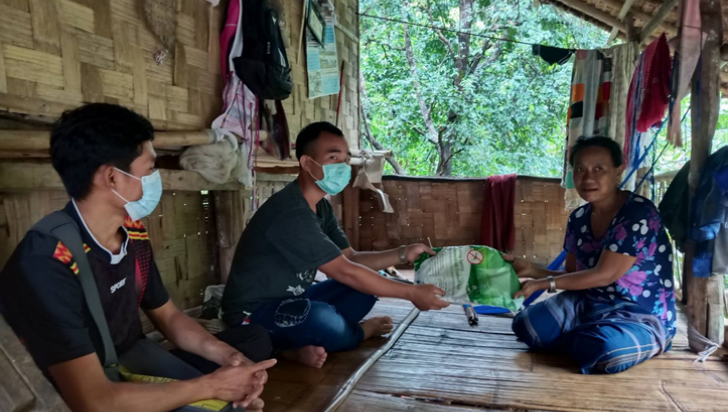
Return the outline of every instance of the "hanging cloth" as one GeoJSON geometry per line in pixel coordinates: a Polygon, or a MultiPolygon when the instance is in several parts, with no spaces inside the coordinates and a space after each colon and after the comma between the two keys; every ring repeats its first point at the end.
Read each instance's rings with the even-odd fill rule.
{"type": "Polygon", "coordinates": [[[517,177],[518,176],[514,174],[499,176],[492,176],[486,179],[485,183],[484,202],[481,227],[481,244],[506,252],[513,250],[515,246],[515,227],[514,214],[515,192],[517,177]]]}
{"type": "Polygon", "coordinates": [[[570,57],[577,51],[573,49],[565,49],[554,47],[534,44],[532,47],[532,51],[533,55],[539,56],[550,65],[557,64],[562,65],[569,61],[570,57]]]}
{"type": "Polygon", "coordinates": [[[584,136],[589,137],[597,135],[608,136],[610,125],[610,113],[611,79],[612,60],[599,50],[577,50],[573,68],[570,104],[567,116],[567,149],[565,153],[562,185],[566,188],[565,199],[567,208],[571,209],[577,207],[581,201],[574,188],[572,167],[568,164],[571,148],[579,137],[584,136]]]}
{"type": "Polygon", "coordinates": [[[644,52],[644,59],[642,68],[644,72],[641,92],[642,92],[641,106],[639,108],[639,114],[636,128],[638,132],[645,132],[657,124],[661,123],[665,115],[669,102],[671,67],[671,60],[669,47],[664,32],[660,38],[649,45],[644,52]]]}
{"type": "Polygon", "coordinates": [[[223,80],[227,82],[233,69],[232,59],[242,54],[242,28],[240,24],[242,17],[242,9],[240,0],[231,0],[228,7],[224,26],[220,36],[220,48],[221,68],[223,76],[223,80]]]}
{"type": "Polygon", "coordinates": [[[699,0],[684,0],[678,3],[680,8],[678,22],[679,26],[678,43],[673,64],[673,79],[671,87],[670,112],[670,117],[667,136],[668,141],[678,147],[682,146],[680,117],[681,109],[681,101],[687,94],[693,74],[696,70],[702,47],[707,36],[701,29],[700,6],[699,0]]]}
{"type": "MultiPolygon", "coordinates": [[[[607,135],[613,139],[624,149],[625,143],[625,134],[626,110],[630,84],[635,68],[635,64],[639,51],[639,45],[635,42],[614,46],[608,49],[603,50],[604,54],[612,59],[612,76],[610,92],[609,106],[610,120],[607,135]]],[[[626,191],[634,189],[634,179],[629,179],[632,181],[625,186],[626,191]]]]}

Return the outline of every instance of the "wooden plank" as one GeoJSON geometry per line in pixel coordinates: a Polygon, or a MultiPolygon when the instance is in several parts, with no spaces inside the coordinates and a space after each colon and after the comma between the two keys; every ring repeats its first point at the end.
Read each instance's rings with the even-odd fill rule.
{"type": "Polygon", "coordinates": [[[7,411],[24,411],[33,412],[40,411],[71,412],[51,384],[37,367],[29,354],[4,319],[0,315],[0,367],[3,372],[0,378],[0,410],[7,411]],[[4,401],[8,396],[12,398],[12,403],[4,401]]]}
{"type": "MultiPolygon", "coordinates": [[[[692,130],[689,188],[691,208],[700,177],[700,172],[711,150],[711,145],[716,128],[720,109],[719,72],[721,63],[720,50],[723,40],[721,5],[720,0],[701,0],[700,5],[702,29],[708,35],[702,51],[702,64],[693,79],[692,86],[692,95],[700,98],[691,100],[692,130]]],[[[724,300],[722,292],[724,285],[722,275],[713,274],[707,278],[696,278],[692,272],[695,245],[689,241],[684,262],[684,271],[687,281],[688,309],[689,324],[695,328],[698,333],[719,344],[724,342],[724,320],[723,316],[724,300]]],[[[694,351],[704,350],[700,343],[690,345],[694,351]]]]}
{"type": "MultiPolygon", "coordinates": [[[[0,151],[46,151],[50,149],[50,131],[36,130],[0,130],[0,151]]],[[[185,146],[202,145],[212,143],[213,141],[210,135],[205,131],[183,131],[179,132],[155,132],[155,138],[153,142],[154,148],[163,149],[175,148],[185,146]]]]}
{"type": "MultiPolygon", "coordinates": [[[[60,178],[50,164],[44,163],[20,163],[0,162],[0,191],[6,191],[11,192],[33,190],[64,189],[60,178]]],[[[195,172],[180,170],[173,170],[161,169],[164,190],[183,191],[222,190],[240,190],[250,194],[250,189],[245,189],[242,185],[236,182],[232,182],[221,185],[211,183],[205,180],[202,176],[195,172]]]]}
{"type": "Polygon", "coordinates": [[[445,402],[433,399],[417,399],[409,397],[395,397],[388,394],[383,394],[359,390],[355,390],[346,402],[344,410],[348,412],[374,412],[395,411],[418,412],[496,412],[498,410],[473,407],[459,406],[453,403],[445,402]]]}
{"type": "MultiPolygon", "coordinates": [[[[622,6],[618,15],[617,19],[624,22],[627,15],[634,4],[635,0],[626,0],[622,6]]],[[[613,28],[607,41],[607,44],[610,45],[616,38],[619,32],[618,28],[613,28]]]]}
{"type": "Polygon", "coordinates": [[[620,21],[610,14],[596,8],[587,3],[577,0],[553,0],[587,15],[601,22],[626,33],[626,28],[623,22],[620,21]]]}
{"type": "Polygon", "coordinates": [[[677,6],[678,0],[665,0],[660,6],[656,13],[653,16],[650,21],[645,24],[640,33],[640,43],[644,43],[649,40],[652,34],[662,23],[672,10],[677,6]]]}

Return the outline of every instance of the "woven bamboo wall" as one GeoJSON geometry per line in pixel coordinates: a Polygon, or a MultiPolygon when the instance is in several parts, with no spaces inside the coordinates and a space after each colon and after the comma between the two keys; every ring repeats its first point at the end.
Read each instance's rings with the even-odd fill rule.
{"type": "MultiPolygon", "coordinates": [[[[157,130],[197,130],[208,127],[221,110],[222,79],[220,74],[219,37],[227,1],[214,8],[205,0],[178,0],[177,43],[174,53],[157,65],[153,55],[163,47],[144,22],[141,12],[141,0],[0,0],[0,110],[33,117],[45,122],[52,121],[65,110],[79,106],[84,102],[110,102],[127,106],[149,118],[157,130]]],[[[306,82],[305,58],[298,54],[303,0],[282,1],[284,13],[284,33],[295,86],[292,96],[283,102],[293,142],[300,128],[314,121],[325,120],[335,122],[337,95],[309,100],[306,82]]],[[[335,5],[341,29],[336,31],[339,59],[346,61],[339,123],[353,147],[358,148],[358,41],[355,37],[358,31],[357,0],[336,0],[335,5]]],[[[268,167],[271,159],[262,159],[268,167]]]]}
{"type": "MultiPolygon", "coordinates": [[[[363,250],[382,250],[417,242],[427,243],[429,237],[434,246],[480,244],[481,214],[484,201],[484,180],[474,179],[465,180],[449,179],[409,179],[387,177],[383,182],[384,191],[388,194],[395,210],[394,214],[384,214],[369,191],[361,191],[360,209],[359,248],[363,250]]],[[[557,179],[542,179],[519,177],[517,181],[515,209],[516,243],[514,254],[526,257],[536,263],[545,264],[558,255],[562,250],[565,226],[568,218],[563,199],[563,191],[557,179]]]]}
{"type": "MultiPolygon", "coordinates": [[[[173,301],[181,308],[193,307],[202,304],[202,293],[207,285],[219,282],[219,270],[215,240],[215,217],[210,205],[210,195],[199,192],[175,192],[165,191],[157,209],[143,221],[149,233],[157,265],[164,283],[173,301]]],[[[63,208],[69,199],[65,191],[51,190],[14,194],[0,193],[0,269],[4,266],[11,253],[30,227],[41,218],[52,211],[63,208]]]]}

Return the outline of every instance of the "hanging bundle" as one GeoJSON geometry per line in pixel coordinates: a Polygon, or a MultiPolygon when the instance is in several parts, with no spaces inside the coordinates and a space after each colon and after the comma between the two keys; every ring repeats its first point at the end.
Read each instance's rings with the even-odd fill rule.
{"type": "Polygon", "coordinates": [[[176,42],[177,10],[178,10],[179,0],[142,0],[142,8],[145,20],[150,29],[162,44],[163,48],[155,53],[155,60],[157,64],[161,64],[166,56],[173,52],[176,42]]]}

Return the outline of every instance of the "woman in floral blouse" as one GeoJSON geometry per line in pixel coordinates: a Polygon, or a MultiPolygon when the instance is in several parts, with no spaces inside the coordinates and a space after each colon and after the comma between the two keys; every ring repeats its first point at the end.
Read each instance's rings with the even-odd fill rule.
{"type": "Polygon", "coordinates": [[[621,372],[669,349],[674,335],[676,318],[672,268],[672,249],[656,208],[651,201],[634,193],[620,190],[617,185],[624,169],[621,148],[612,139],[604,137],[579,138],[572,148],[570,158],[576,190],[587,203],[573,212],[568,221],[564,245],[567,256],[564,271],[551,271],[537,267],[523,259],[507,256],[521,278],[530,278],[516,295],[527,297],[539,290],[564,291],[519,313],[514,320],[513,329],[517,336],[533,349],[565,353],[576,360],[582,373],[587,374],[621,372]]]}

